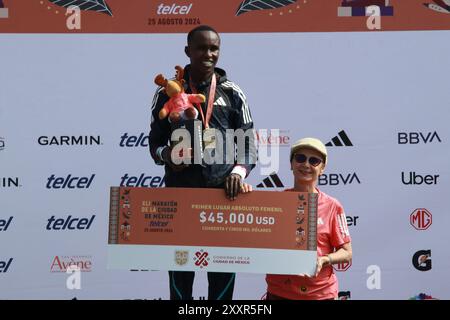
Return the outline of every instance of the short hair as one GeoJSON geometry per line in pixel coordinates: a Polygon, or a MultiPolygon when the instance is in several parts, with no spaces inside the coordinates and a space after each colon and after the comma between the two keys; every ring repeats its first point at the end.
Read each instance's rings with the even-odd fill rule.
{"type": "Polygon", "coordinates": [[[216,33],[219,38],[220,38],[219,34],[215,29],[210,26],[206,25],[201,25],[196,27],[189,32],[187,36],[187,41],[188,45],[190,44],[196,32],[206,31],[210,31],[216,33]]]}

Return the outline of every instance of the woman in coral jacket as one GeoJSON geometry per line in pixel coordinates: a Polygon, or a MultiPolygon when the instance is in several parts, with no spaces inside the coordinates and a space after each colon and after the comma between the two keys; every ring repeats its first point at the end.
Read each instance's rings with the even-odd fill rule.
{"type": "MultiPolygon", "coordinates": [[[[267,286],[267,300],[319,300],[338,299],[338,280],[331,265],[351,261],[352,257],[351,239],[349,233],[344,210],[339,201],[323,192],[317,188],[318,177],[323,173],[327,162],[327,151],[325,146],[320,140],[313,138],[303,138],[294,143],[291,148],[290,157],[291,168],[294,178],[294,187],[284,191],[318,193],[317,260],[316,272],[314,276],[286,275],[267,274],[266,278],[267,286]]],[[[252,192],[252,187],[244,183],[241,192],[252,192]]]]}

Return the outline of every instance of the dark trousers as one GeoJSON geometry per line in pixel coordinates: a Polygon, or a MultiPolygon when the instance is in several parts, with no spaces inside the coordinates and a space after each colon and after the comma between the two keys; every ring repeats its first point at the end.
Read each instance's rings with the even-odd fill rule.
{"type": "MultiPolygon", "coordinates": [[[[231,273],[207,272],[208,282],[208,300],[232,300],[235,280],[235,273],[231,273]]],[[[170,300],[193,300],[192,292],[195,272],[189,271],[169,271],[170,295],[170,300]]]]}

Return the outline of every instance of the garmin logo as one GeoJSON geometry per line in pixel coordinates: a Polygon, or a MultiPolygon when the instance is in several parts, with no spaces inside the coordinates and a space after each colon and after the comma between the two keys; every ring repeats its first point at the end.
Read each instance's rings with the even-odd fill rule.
{"type": "Polygon", "coordinates": [[[21,187],[21,185],[19,183],[19,178],[17,177],[12,178],[10,177],[4,177],[0,178],[0,187],[5,188],[14,188],[21,187]]]}
{"type": "Polygon", "coordinates": [[[98,145],[102,145],[101,138],[100,136],[40,136],[38,139],[38,144],[42,146],[73,146],[77,145],[81,146],[98,145]]]}

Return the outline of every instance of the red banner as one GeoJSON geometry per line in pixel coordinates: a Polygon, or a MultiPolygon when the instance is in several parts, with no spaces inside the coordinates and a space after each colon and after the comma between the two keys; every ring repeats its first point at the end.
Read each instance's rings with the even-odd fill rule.
{"type": "Polygon", "coordinates": [[[271,0],[196,0],[186,1],[178,0],[164,1],[134,0],[0,0],[0,33],[184,33],[201,24],[211,25],[220,32],[329,32],[338,31],[446,30],[450,29],[450,0],[271,0]]]}

